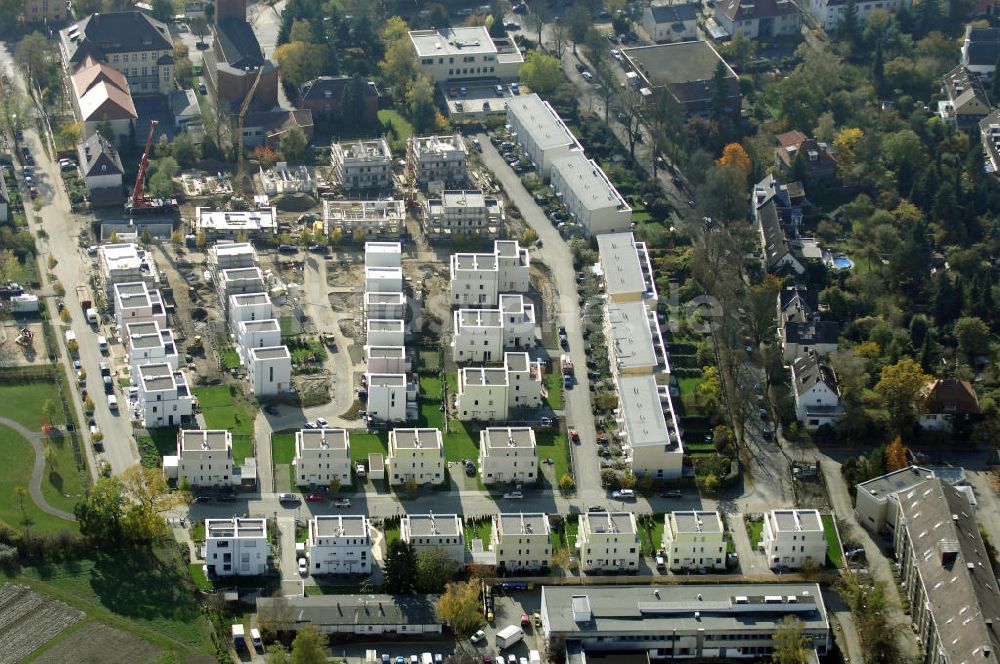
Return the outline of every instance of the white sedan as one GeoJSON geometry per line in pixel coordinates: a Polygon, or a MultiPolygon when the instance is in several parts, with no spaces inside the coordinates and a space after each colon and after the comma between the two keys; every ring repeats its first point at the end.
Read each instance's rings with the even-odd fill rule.
{"type": "Polygon", "coordinates": [[[298,558],[298,571],[301,576],[307,576],[308,572],[307,562],[305,558],[298,558]]]}

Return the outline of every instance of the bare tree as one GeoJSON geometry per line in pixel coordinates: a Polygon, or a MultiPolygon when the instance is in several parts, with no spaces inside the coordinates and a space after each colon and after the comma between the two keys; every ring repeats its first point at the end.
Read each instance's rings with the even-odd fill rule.
{"type": "Polygon", "coordinates": [[[529,18],[529,24],[536,30],[538,46],[541,50],[545,50],[542,38],[542,33],[545,25],[551,17],[551,9],[544,3],[540,2],[532,3],[532,9],[529,18]]]}

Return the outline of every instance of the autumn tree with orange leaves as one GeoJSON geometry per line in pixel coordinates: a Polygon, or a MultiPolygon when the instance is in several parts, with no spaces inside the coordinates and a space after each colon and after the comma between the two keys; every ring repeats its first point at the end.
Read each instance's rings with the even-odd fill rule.
{"type": "Polygon", "coordinates": [[[715,163],[721,167],[732,167],[738,169],[745,175],[749,175],[751,168],[751,161],[750,157],[744,148],[738,143],[731,143],[726,145],[721,156],[715,163]]]}
{"type": "Polygon", "coordinates": [[[886,465],[888,472],[892,472],[904,468],[908,466],[907,455],[907,450],[902,442],[901,437],[897,436],[886,448],[886,465]]]}

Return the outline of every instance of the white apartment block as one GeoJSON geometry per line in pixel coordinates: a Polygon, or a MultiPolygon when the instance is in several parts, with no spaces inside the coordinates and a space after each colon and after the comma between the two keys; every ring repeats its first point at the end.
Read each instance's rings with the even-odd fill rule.
{"type": "Polygon", "coordinates": [[[319,485],[326,486],[334,479],[338,480],[343,487],[351,484],[351,455],[348,431],[341,429],[303,429],[295,433],[295,455],[293,460],[296,482],[299,486],[319,485]]]}
{"type": "Polygon", "coordinates": [[[486,28],[481,26],[460,27],[410,31],[409,36],[416,52],[418,65],[421,71],[437,83],[456,80],[494,78],[510,80],[516,80],[524,59],[514,42],[508,38],[492,38],[486,28]]]}
{"type": "Polygon", "coordinates": [[[268,573],[268,559],[270,555],[270,547],[267,536],[266,519],[260,518],[242,518],[234,517],[230,519],[205,519],[205,559],[209,575],[222,576],[259,576],[268,573]]]}
{"type": "Polygon", "coordinates": [[[99,268],[99,276],[105,290],[105,296],[110,301],[113,295],[113,285],[134,282],[145,282],[151,289],[159,283],[159,276],[152,255],[134,243],[120,243],[100,245],[97,253],[99,268]]]}
{"type": "Polygon", "coordinates": [[[640,544],[635,517],[632,513],[624,512],[589,512],[579,515],[579,526],[576,545],[579,550],[577,556],[582,570],[587,572],[600,571],[633,571],[637,569],[640,555],[640,544]]]}
{"type": "Polygon", "coordinates": [[[291,357],[287,347],[282,345],[259,348],[253,348],[245,349],[245,362],[255,396],[272,396],[291,390],[291,357]]]}
{"type": "Polygon", "coordinates": [[[504,366],[495,368],[467,367],[460,369],[456,408],[459,420],[496,421],[507,421],[515,410],[539,408],[541,404],[542,374],[540,361],[531,361],[527,353],[509,352],[504,354],[504,366]]]}
{"type": "Polygon", "coordinates": [[[433,428],[396,428],[389,432],[389,454],[387,463],[389,475],[389,484],[394,485],[402,485],[412,481],[419,485],[443,483],[445,478],[445,461],[442,436],[440,430],[433,428]]]}
{"type": "Polygon", "coordinates": [[[666,349],[656,317],[655,311],[648,309],[642,301],[629,301],[618,303],[610,303],[605,307],[604,329],[609,355],[609,365],[614,373],[622,375],[637,375],[650,374],[668,367],[666,349]]]}
{"type": "MultiPolygon", "coordinates": [[[[836,30],[843,19],[847,4],[830,0],[810,0],[799,7],[810,13],[825,31],[832,32],[836,30]]],[[[869,16],[874,9],[882,9],[892,12],[902,7],[909,7],[912,3],[908,0],[861,0],[856,3],[858,25],[866,24],[869,16]]]]}
{"type": "Polygon", "coordinates": [[[463,524],[461,517],[455,514],[431,514],[409,514],[402,517],[401,522],[401,539],[412,545],[418,554],[422,551],[430,549],[442,549],[453,559],[460,564],[464,564],[465,558],[465,545],[463,524]]]}
{"type": "Polygon", "coordinates": [[[242,293],[230,295],[228,303],[228,318],[231,331],[234,337],[238,338],[239,332],[239,323],[273,319],[274,315],[273,306],[269,294],[262,292],[254,292],[252,293],[242,293]]]}
{"type": "Polygon", "coordinates": [[[177,477],[179,483],[186,478],[187,482],[195,487],[227,488],[238,482],[234,475],[231,432],[226,430],[181,430],[178,437],[177,450],[177,477]]]}
{"type": "Polygon", "coordinates": [[[366,292],[364,298],[365,317],[369,319],[384,320],[403,320],[405,317],[407,304],[405,295],[401,292],[366,292]]]}
{"type": "Polygon", "coordinates": [[[547,515],[543,513],[501,513],[494,516],[490,546],[496,557],[496,566],[507,571],[537,571],[551,566],[551,543],[549,533],[549,523],[547,515]]]}
{"type": "Polygon", "coordinates": [[[542,99],[535,93],[507,98],[507,121],[517,142],[542,176],[549,176],[553,161],[575,150],[584,150],[576,138],[550,104],[542,99]]]}
{"type": "Polygon", "coordinates": [[[375,267],[366,265],[364,269],[365,273],[365,289],[366,293],[398,293],[402,291],[403,283],[403,277],[401,267],[375,267]]]}
{"type": "Polygon", "coordinates": [[[371,571],[372,548],[371,525],[366,515],[320,515],[308,520],[308,548],[310,573],[314,575],[330,574],[353,575],[368,575],[371,571]]]}
{"type": "Polygon", "coordinates": [[[468,153],[463,137],[458,133],[451,135],[417,137],[411,136],[407,141],[407,154],[406,167],[408,180],[421,187],[426,187],[433,182],[445,187],[463,186],[468,179],[466,165],[468,153]]]}
{"type": "Polygon", "coordinates": [[[208,248],[208,265],[211,273],[216,274],[222,270],[257,266],[259,262],[257,253],[253,245],[247,242],[242,243],[221,241],[208,248]]]}
{"type": "Polygon", "coordinates": [[[402,200],[392,199],[379,199],[375,200],[324,200],[323,205],[324,222],[327,234],[332,235],[338,233],[345,239],[359,236],[392,238],[399,237],[404,229],[406,216],[405,204],[402,200]]]}
{"type": "Polygon", "coordinates": [[[819,511],[812,509],[777,509],[765,513],[762,537],[759,547],[764,551],[770,568],[798,569],[809,559],[821,568],[825,564],[827,548],[823,523],[819,511]]]}
{"type": "Polygon", "coordinates": [[[192,415],[194,398],[191,394],[186,378],[182,371],[174,370],[168,363],[141,365],[133,376],[133,383],[138,387],[138,405],[140,417],[147,429],[166,426],[178,426],[192,415]]]}
{"type": "Polygon", "coordinates": [[[480,473],[484,484],[535,482],[538,475],[538,464],[537,447],[534,432],[530,427],[492,427],[480,431],[479,459],[480,473]]]}
{"type": "Polygon", "coordinates": [[[401,319],[383,319],[369,318],[366,322],[366,345],[373,346],[401,346],[405,345],[405,322],[401,319]]]}
{"type": "Polygon", "coordinates": [[[237,323],[237,349],[242,361],[246,364],[245,354],[252,348],[263,348],[281,345],[281,332],[278,320],[272,318],[253,321],[242,321],[237,323]]]}
{"type": "Polygon", "coordinates": [[[722,570],[726,568],[726,543],[723,525],[718,513],[713,511],[676,511],[666,515],[662,540],[662,546],[665,551],[666,565],[673,571],[708,569],[722,570]]]}
{"type": "Polygon", "coordinates": [[[221,305],[225,306],[233,295],[243,294],[262,293],[266,291],[264,276],[260,269],[256,266],[251,267],[224,269],[219,272],[216,278],[216,287],[218,299],[221,305]]]}
{"type": "Polygon", "coordinates": [[[573,220],[581,225],[587,236],[630,231],[632,222],[632,209],[595,160],[587,158],[582,151],[573,151],[552,161],[550,172],[551,186],[560,197],[573,220]]]}
{"type": "Polygon", "coordinates": [[[416,384],[409,381],[406,374],[383,374],[365,373],[367,392],[367,404],[368,416],[376,422],[403,422],[415,416],[416,406],[416,384]]]}
{"type": "Polygon", "coordinates": [[[364,253],[366,267],[390,267],[401,268],[402,249],[400,242],[366,242],[364,253]]]}
{"type": "Polygon", "coordinates": [[[153,321],[140,322],[127,324],[124,329],[124,336],[131,371],[135,372],[138,367],[146,364],[165,363],[175,370],[179,368],[179,357],[173,335],[172,330],[161,328],[159,324],[153,321]]]}
{"type": "Polygon", "coordinates": [[[648,252],[645,243],[636,241],[634,235],[630,232],[598,235],[597,240],[600,262],[600,268],[609,302],[643,301],[655,301],[657,297],[653,272],[648,252]]]}
{"type": "Polygon", "coordinates": [[[211,241],[224,240],[250,240],[277,235],[278,218],[276,207],[243,211],[235,211],[215,210],[210,207],[196,207],[195,231],[203,232],[207,240],[211,241]]]}
{"type": "Polygon", "coordinates": [[[334,178],[340,185],[344,191],[350,192],[365,190],[386,190],[392,188],[392,155],[388,144],[384,138],[368,140],[359,140],[348,142],[331,144],[331,160],[334,178]]]}
{"type": "Polygon", "coordinates": [[[535,347],[535,314],[534,305],[527,301],[519,294],[501,294],[499,298],[499,309],[459,309],[454,312],[452,348],[454,362],[491,362],[499,360],[505,350],[514,350],[535,347]]]}
{"type": "Polygon", "coordinates": [[[505,219],[502,201],[496,197],[487,195],[480,190],[445,190],[439,194],[430,196],[423,201],[421,218],[424,231],[432,239],[450,239],[466,237],[496,238],[505,219]]]}
{"type": "Polygon", "coordinates": [[[411,371],[411,362],[404,346],[365,346],[367,372],[374,374],[405,374],[411,371]]]}
{"type": "Polygon", "coordinates": [[[114,307],[116,324],[119,330],[124,330],[127,324],[142,322],[154,322],[162,328],[167,328],[167,318],[159,290],[150,290],[145,282],[115,283],[112,288],[113,293],[112,302],[114,307]]]}
{"type": "Polygon", "coordinates": [[[655,479],[676,479],[682,476],[683,448],[679,424],[674,410],[667,385],[658,385],[653,375],[630,376],[616,374],[615,381],[618,389],[619,405],[615,412],[616,423],[621,427],[618,434],[621,439],[626,461],[635,475],[639,477],[649,476],[655,479]]]}
{"type": "Polygon", "coordinates": [[[494,242],[494,253],[461,253],[453,254],[450,259],[450,286],[452,297],[452,304],[456,306],[495,306],[500,293],[526,293],[530,286],[529,270],[530,260],[527,249],[520,247],[517,241],[498,241],[494,242]]]}

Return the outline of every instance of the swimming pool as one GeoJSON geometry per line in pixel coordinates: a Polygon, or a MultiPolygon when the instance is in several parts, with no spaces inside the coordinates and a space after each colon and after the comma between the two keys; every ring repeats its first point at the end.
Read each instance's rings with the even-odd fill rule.
{"type": "Polygon", "coordinates": [[[853,269],[854,265],[853,261],[845,256],[838,256],[833,259],[833,265],[836,269],[843,270],[848,270],[853,269]]]}

